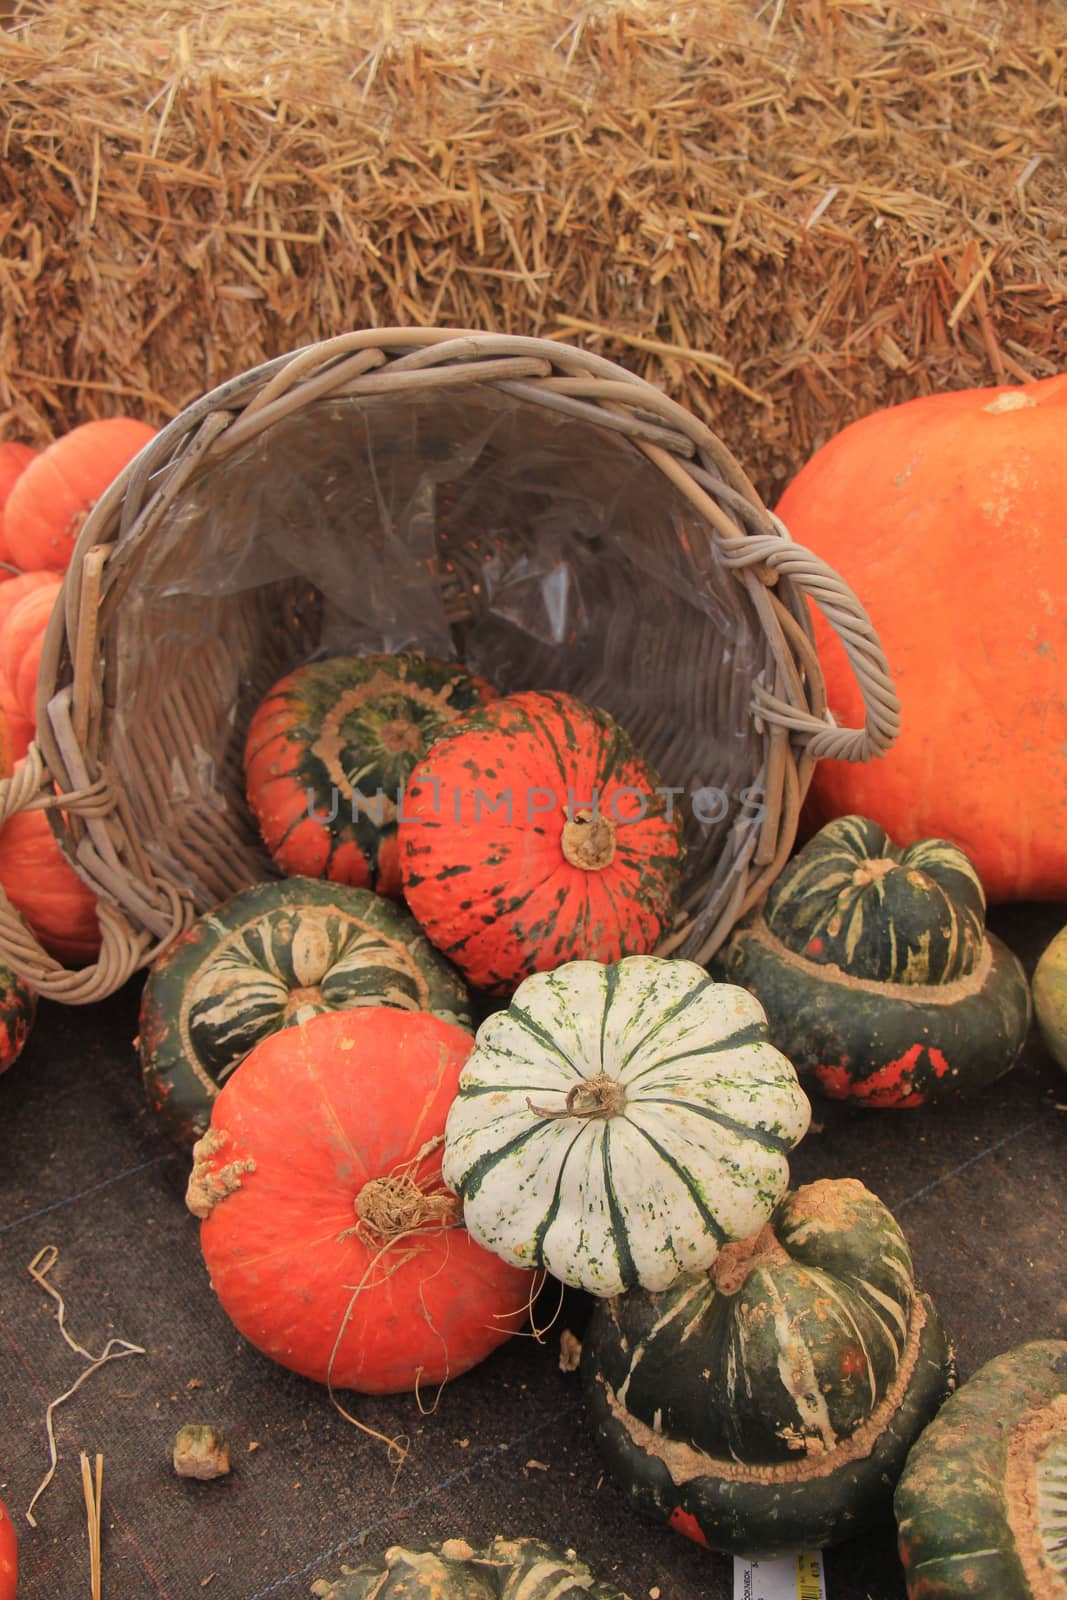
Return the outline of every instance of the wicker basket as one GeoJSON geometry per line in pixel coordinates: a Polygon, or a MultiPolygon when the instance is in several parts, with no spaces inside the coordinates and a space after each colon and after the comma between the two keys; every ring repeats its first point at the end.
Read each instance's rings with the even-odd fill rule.
{"type": "Polygon", "coordinates": [[[44,995],[75,1005],[113,993],[205,908],[272,871],[245,810],[240,756],[253,705],[284,670],[325,650],[426,646],[418,631],[376,630],[375,606],[427,618],[431,645],[444,625],[455,654],[470,656],[503,688],[564,688],[611,710],[686,804],[696,785],[729,798],[723,816],[689,805],[683,906],[661,951],[705,962],[778,873],[794,842],[800,805],[818,757],[863,760],[884,752],[896,735],[899,709],[882,652],[858,600],[825,564],[792,542],[715,434],[653,386],[598,356],[552,341],[458,330],[400,329],[357,331],[270,362],[214,390],[163,429],[105,494],[85,523],[45,640],[38,689],[38,742],[18,776],[0,785],[0,817],[44,805],[66,854],[98,896],[105,941],[98,965],[69,973],[42,951],[5,899],[0,907],[0,955],[44,995]],[[423,522],[430,544],[401,590],[388,584],[389,530],[361,521],[354,484],[381,477],[384,430],[402,425],[403,436],[448,468],[479,429],[478,478],[459,482],[423,522]],[[249,504],[289,528],[300,511],[319,534],[351,499],[348,611],[338,609],[332,581],[308,571],[330,551],[246,577],[249,504]],[[548,537],[556,570],[579,578],[583,626],[513,627],[499,598],[518,573],[536,572],[548,537]],[[842,640],[864,694],[865,728],[839,729],[828,715],[805,596],[817,602],[842,640]],[[591,515],[610,497],[619,543],[606,545],[591,515]],[[524,467],[551,460],[552,498],[524,467]],[[331,478],[317,505],[313,463],[331,478]]]}

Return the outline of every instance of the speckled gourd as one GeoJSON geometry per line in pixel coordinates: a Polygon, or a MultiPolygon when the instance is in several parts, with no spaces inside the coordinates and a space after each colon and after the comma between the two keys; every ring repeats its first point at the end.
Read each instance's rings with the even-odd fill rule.
{"type": "Polygon", "coordinates": [[[443,1179],[462,1198],[466,1228],[481,1244],[515,1265],[544,1268],[563,1282],[605,1297],[635,1284],[661,1290],[682,1273],[708,1266],[722,1247],[759,1229],[789,1183],[788,1153],[808,1129],[811,1109],[791,1065],[768,1041],[763,1009],[745,990],[715,982],[695,963],[634,955],[616,963],[574,962],[524,980],[509,1006],[482,1024],[446,1123],[443,1179]]]}

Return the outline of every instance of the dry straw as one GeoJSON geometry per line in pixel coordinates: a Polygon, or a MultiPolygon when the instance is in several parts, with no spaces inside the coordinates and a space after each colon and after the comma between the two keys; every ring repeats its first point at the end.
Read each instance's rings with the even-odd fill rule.
{"type": "Polygon", "coordinates": [[[279,0],[6,0],[14,14],[0,45],[0,430],[37,442],[86,417],[130,410],[159,424],[223,380],[279,353],[353,327],[434,324],[549,335],[581,343],[663,382],[743,459],[766,499],[828,434],[861,413],[932,389],[1039,378],[1067,364],[1064,9],[1031,1],[722,0],[712,3],[497,4],[497,0],[352,0],[314,9],[279,0]]]}

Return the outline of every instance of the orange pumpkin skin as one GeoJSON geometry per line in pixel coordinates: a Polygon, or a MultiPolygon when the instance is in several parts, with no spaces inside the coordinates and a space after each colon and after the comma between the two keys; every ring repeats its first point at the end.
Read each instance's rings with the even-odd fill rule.
{"type": "Polygon", "coordinates": [[[412,776],[398,830],[405,899],[429,938],[478,987],[505,994],[530,974],[584,958],[611,964],[626,955],[652,953],[669,925],[675,905],[684,850],[680,812],[670,806],[660,780],[612,717],[566,694],[530,691],[506,697],[462,718],[440,738],[412,776]]]}
{"type": "Polygon", "coordinates": [[[17,1539],[12,1521],[2,1502],[0,1502],[0,1600],[15,1600],[17,1587],[18,1565],[17,1539]]]}
{"type": "Polygon", "coordinates": [[[15,709],[29,722],[34,723],[36,718],[36,693],[38,673],[45,633],[61,586],[57,575],[54,583],[34,588],[20,598],[0,625],[0,669],[12,691],[15,709]]]}
{"type": "Polygon", "coordinates": [[[43,569],[66,571],[81,526],[92,507],[116,477],[156,433],[150,426],[130,418],[115,418],[87,422],[63,435],[33,460],[17,478],[5,508],[5,534],[13,562],[24,570],[43,569]]]}
{"type": "Polygon", "coordinates": [[[0,831],[0,887],[47,951],[58,959],[75,967],[95,962],[102,946],[95,896],[68,863],[42,810],[20,812],[7,820],[0,831]]]}
{"type": "Polygon", "coordinates": [[[10,577],[0,585],[0,629],[17,605],[30,594],[38,590],[47,590],[54,597],[58,593],[62,580],[55,572],[43,570],[33,570],[20,573],[10,577]]]}
{"type": "MultiPolygon", "coordinates": [[[[1067,374],[1020,387],[976,390],[926,397],[874,414],[846,428],[812,458],[788,487],[777,509],[792,534],[841,573],[863,601],[886,652],[902,706],[902,732],[886,757],[864,764],[822,761],[816,771],[803,821],[811,831],[836,816],[859,812],[904,841],[933,836],[948,838],[973,859],[990,900],[1067,897],[1067,524],[1067,374]]],[[[864,716],[853,673],[837,640],[816,610],[813,618],[831,711],[839,722],[860,726],[864,716]]]]}
{"type": "Polygon", "coordinates": [[[7,749],[11,764],[5,765],[4,776],[10,775],[12,764],[24,757],[35,735],[35,721],[26,718],[16,705],[14,692],[1,666],[0,668],[0,712],[3,716],[7,749]]]}
{"type": "Polygon", "coordinates": [[[368,1184],[408,1167],[421,1190],[439,1189],[444,1122],[474,1040],[466,1031],[430,1015],[381,1007],[326,1013],[262,1040],[227,1080],[213,1105],[210,1130],[195,1148],[188,1204],[202,1220],[201,1247],[215,1293],[236,1327],[257,1348],[284,1366],[316,1381],[370,1393],[397,1393],[442,1382],[473,1367],[521,1326],[533,1279],[475,1244],[459,1221],[454,1196],[446,1222],[386,1242],[360,1222],[357,1205],[368,1184]]]}
{"type": "Polygon", "coordinates": [[[38,452],[31,447],[17,442],[2,442],[0,446],[0,562],[13,562],[7,544],[5,526],[5,507],[16,480],[38,452]]]}

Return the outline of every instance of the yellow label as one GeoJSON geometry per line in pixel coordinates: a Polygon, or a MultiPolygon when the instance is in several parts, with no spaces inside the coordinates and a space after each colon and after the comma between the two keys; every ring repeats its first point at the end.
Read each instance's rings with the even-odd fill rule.
{"type": "Polygon", "coordinates": [[[821,1552],[804,1553],[796,1558],[796,1600],[826,1600],[821,1552]]]}

